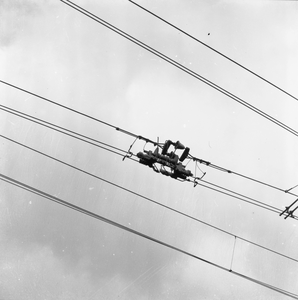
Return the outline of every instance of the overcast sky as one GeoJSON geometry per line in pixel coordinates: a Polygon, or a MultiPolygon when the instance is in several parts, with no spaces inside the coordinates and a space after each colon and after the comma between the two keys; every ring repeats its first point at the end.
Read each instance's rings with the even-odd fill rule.
{"type": "MultiPolygon", "coordinates": [[[[152,140],[179,140],[190,149],[191,154],[217,165],[271,184],[286,190],[298,184],[298,137],[277,126],[224,95],[57,0],[0,0],[0,79],[152,140]]],[[[0,198],[0,299],[89,299],[191,299],[289,299],[287,297],[215,267],[84,215],[1,181],[0,198]]],[[[223,233],[45,157],[0,137],[0,173],[57,197],[227,268],[243,274],[297,294],[298,263],[237,239],[233,259],[234,237],[223,233]]],[[[147,167],[75,139],[0,110],[0,134],[10,138],[161,203],[248,240],[297,259],[298,240],[297,221],[290,218],[285,220],[277,214],[205,188],[157,174],[147,167]]],[[[142,0],[137,2],[212,47],[242,64],[298,98],[298,3],[294,1],[169,1],[142,0]]],[[[77,4],[203,76],[296,130],[298,105],[297,101],[145,12],[126,0],[75,0],[77,4]]],[[[0,103],[15,109],[126,150],[135,141],[131,136],[0,83],[0,103]]],[[[200,165],[207,180],[281,209],[295,201],[294,197],[236,176],[200,165]]],[[[135,154],[143,149],[145,143],[137,140],[132,149],[135,154]]],[[[188,166],[194,173],[194,165],[191,161],[188,166]]]]}

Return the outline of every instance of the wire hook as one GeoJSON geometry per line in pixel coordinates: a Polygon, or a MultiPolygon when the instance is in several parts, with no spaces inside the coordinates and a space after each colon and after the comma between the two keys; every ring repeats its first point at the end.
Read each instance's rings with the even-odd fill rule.
{"type": "Polygon", "coordinates": [[[133,153],[130,151],[133,146],[135,143],[139,138],[140,137],[136,137],[136,139],[134,141],[130,146],[127,152],[122,159],[123,162],[125,159],[125,158],[129,158],[132,157],[133,153]]]}

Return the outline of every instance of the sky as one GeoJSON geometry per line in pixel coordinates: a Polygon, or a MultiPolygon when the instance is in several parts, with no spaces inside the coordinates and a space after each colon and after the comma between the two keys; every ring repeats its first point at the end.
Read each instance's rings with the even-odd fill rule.
{"type": "MultiPolygon", "coordinates": [[[[139,135],[162,142],[166,140],[180,141],[189,148],[192,155],[220,166],[287,190],[298,184],[297,137],[142,48],[83,15],[58,0],[0,0],[0,80],[4,81],[139,135]]],[[[0,110],[0,134],[193,217],[231,233],[224,233],[67,166],[0,137],[0,168],[2,174],[169,244],[226,268],[297,294],[298,263],[258,247],[233,236],[240,237],[296,259],[298,246],[297,220],[283,218],[272,212],[205,188],[157,174],[147,167],[104,150],[0,110]]],[[[283,295],[201,261],[87,216],[1,181],[0,200],[0,299],[62,299],[141,299],[291,299],[283,295]]],[[[294,1],[247,1],[137,0],[138,3],[298,98],[298,38],[298,3],[294,1]]],[[[76,0],[75,3],[208,79],[298,131],[297,101],[289,96],[125,0],[76,0]]],[[[44,101],[0,82],[0,104],[80,133],[125,150],[134,142],[134,138],[105,125],[44,101]]],[[[293,202],[295,197],[237,176],[200,165],[206,180],[281,209],[293,202]]],[[[144,149],[145,142],[138,139],[131,149],[134,154],[144,149]]],[[[188,168],[194,171],[194,163],[190,162],[188,168]]],[[[145,149],[155,149],[147,144],[145,149]]],[[[291,192],[298,193],[298,187],[291,192]]]]}

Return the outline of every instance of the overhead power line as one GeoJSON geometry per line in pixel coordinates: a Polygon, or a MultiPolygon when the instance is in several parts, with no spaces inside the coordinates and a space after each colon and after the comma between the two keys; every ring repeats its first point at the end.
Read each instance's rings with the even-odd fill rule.
{"type": "MultiPolygon", "coordinates": [[[[18,86],[12,84],[6,81],[0,80],[0,83],[4,84],[8,86],[21,91],[28,94],[38,98],[42,100],[62,108],[70,111],[77,114],[95,121],[112,128],[116,129],[116,130],[136,138],[141,138],[145,139],[142,136],[136,135],[131,132],[125,130],[115,126],[110,123],[94,117],[80,111],[74,109],[67,106],[54,101],[42,96],[22,88],[18,86]]],[[[154,142],[148,139],[146,140],[149,142],[155,143],[154,142]]]]}
{"type": "Polygon", "coordinates": [[[0,110],[2,110],[6,112],[27,120],[35,123],[50,129],[61,133],[79,140],[90,144],[116,154],[122,156],[126,154],[126,151],[117,147],[108,144],[98,140],[65,128],[35,117],[31,115],[27,114],[24,113],[6,106],[0,104],[0,110]],[[103,145],[106,147],[104,147],[99,145],[103,145]],[[118,152],[122,152],[122,154],[120,153],[118,152]],[[113,150],[110,149],[115,149],[113,150]]]}
{"type": "Polygon", "coordinates": [[[297,101],[298,101],[298,98],[286,91],[270,81],[266,79],[260,75],[241,64],[219,51],[200,40],[177,26],[156,14],[137,3],[131,0],[127,0],[137,6],[148,13],[167,24],[173,28],[174,28],[180,32],[194,40],[204,46],[221,56],[235,64],[250,73],[267,83],[285,94],[297,101]]]}
{"type": "MultiPolygon", "coordinates": [[[[23,113],[14,109],[9,108],[3,105],[0,105],[0,109],[12,114],[43,126],[79,140],[101,148],[110,152],[114,153],[123,157],[125,150],[118,148],[94,139],[54,124],[23,113]],[[106,148],[97,144],[97,143],[104,144],[106,148]],[[115,149],[119,152],[112,150],[106,147],[111,147],[109,148],[115,149]]],[[[283,211],[282,210],[252,198],[223,187],[202,179],[195,184],[209,189],[231,197],[265,209],[279,214],[283,211]]],[[[124,155],[133,161],[139,162],[130,156],[135,156],[131,151],[129,156],[124,155]]],[[[23,144],[18,143],[18,144],[28,148],[28,147],[23,144]]],[[[2,137],[7,139],[6,137],[2,136],[2,137]]],[[[294,215],[291,217],[295,217],[294,215]]]]}
{"type": "Polygon", "coordinates": [[[225,89],[219,86],[213,82],[205,78],[197,73],[174,60],[162,53],[144,43],[125,32],[107,22],[83,8],[70,1],[59,0],[63,3],[74,9],[93,20],[97,22],[125,38],[164,60],[195,78],[201,81],[225,95],[249,109],[277,125],[287,131],[298,137],[298,132],[292,128],[280,121],[261,110],[245,101],[239,97],[231,93],[225,89]]]}
{"type": "Polygon", "coordinates": [[[6,85],[21,91],[31,95],[35,97],[39,98],[45,101],[58,106],[62,108],[66,109],[75,113],[93,120],[108,126],[116,129],[116,127],[107,122],[105,122],[96,118],[81,112],[74,109],[66,106],[57,102],[55,102],[49,99],[32,92],[7,82],[2,80],[0,80],[0,82],[6,85]]]}
{"type": "Polygon", "coordinates": [[[296,294],[261,281],[238,272],[215,263],[209,260],[203,258],[180,248],[172,245],[161,240],[145,234],[141,232],[128,227],[95,213],[54,196],[44,192],[29,185],[23,183],[5,175],[0,173],[0,179],[3,181],[39,196],[56,203],[96,219],[133,234],[170,249],[193,258],[200,261],[217,268],[230,273],[257,284],[294,299],[298,299],[298,295],[296,294]]]}
{"type": "Polygon", "coordinates": [[[202,186],[203,186],[209,189],[214,190],[221,193],[237,199],[239,199],[243,201],[268,210],[271,211],[278,213],[280,213],[282,210],[270,205],[264,203],[260,201],[256,200],[252,198],[239,193],[235,192],[231,190],[212,183],[202,179],[199,181],[195,183],[202,186]],[[208,184],[210,186],[205,186],[199,182],[203,182],[208,184]]]}
{"type": "MultiPolygon", "coordinates": [[[[182,216],[197,222],[221,232],[258,247],[293,261],[298,262],[298,260],[261,245],[244,238],[236,235],[230,232],[215,226],[199,219],[182,212],[164,204],[145,196],[135,192],[130,189],[125,188],[122,186],[114,183],[110,181],[91,173],[74,166],[63,161],[46,154],[31,147],[25,145],[14,140],[4,136],[0,134],[0,138],[1,137],[7,140],[41,155],[74,169],[82,173],[104,182],[115,187],[131,194],[145,200],[164,208],[168,210],[176,213],[182,216]]],[[[208,188],[218,192],[223,192],[214,188],[201,184],[201,186],[208,188]]],[[[229,196],[228,192],[225,194],[229,196]]]]}
{"type": "MultiPolygon", "coordinates": [[[[57,106],[92,120],[108,126],[118,131],[133,137],[137,139],[141,139],[154,144],[155,142],[149,139],[142,136],[126,130],[120,128],[112,124],[91,116],[87,114],[69,107],[61,104],[37,94],[22,88],[7,82],[0,80],[0,83],[2,83],[28,94],[33,95],[33,96],[57,106]]],[[[205,163],[203,164],[214,169],[238,176],[243,178],[257,183],[288,194],[293,196],[298,197],[298,195],[294,193],[290,192],[291,189],[286,190],[276,186],[254,178],[231,170],[206,161],[198,158],[192,157],[200,163],[205,163]]],[[[26,117],[24,118],[30,117],[33,121],[34,117],[30,116],[6,106],[0,104],[0,109],[4,110],[8,112],[18,114],[21,118],[21,113],[26,117]]],[[[66,131],[68,130],[48,122],[51,125],[66,131]]],[[[94,139],[89,138],[90,142],[94,141],[105,144],[94,139]]],[[[40,119],[34,118],[38,121],[46,122],[40,119]]],[[[82,137],[87,138],[86,136],[80,135],[82,137]]],[[[72,132],[69,129],[68,132],[72,132]]]]}

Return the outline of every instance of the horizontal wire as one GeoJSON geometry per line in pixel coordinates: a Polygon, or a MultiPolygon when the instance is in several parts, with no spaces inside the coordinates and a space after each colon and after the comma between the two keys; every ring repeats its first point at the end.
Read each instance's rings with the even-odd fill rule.
{"type": "MultiPolygon", "coordinates": [[[[231,236],[236,237],[241,240],[273,253],[296,262],[298,262],[298,260],[261,245],[231,233],[225,230],[203,221],[199,219],[182,212],[171,207],[154,200],[148,197],[142,195],[133,191],[96,175],[83,170],[70,164],[46,154],[42,152],[11,139],[0,134],[0,138],[1,137],[20,146],[21,146],[39,154],[65,165],[78,171],[102,181],[124,191],[134,195],[140,198],[155,204],[168,210],[172,211],[185,217],[195,221],[219,231],[231,236]]],[[[210,187],[197,183],[205,187],[210,188],[210,187]]],[[[211,188],[216,191],[217,189],[211,188]]],[[[231,196],[235,198],[237,196],[231,196]]]]}
{"type": "Polygon", "coordinates": [[[183,71],[201,81],[208,85],[237,102],[241,104],[272,122],[291,133],[298,137],[298,132],[292,128],[283,123],[240,98],[219,86],[195,72],[174,60],[130,35],[93,14],[85,9],[74,3],[68,0],[69,1],[59,0],[63,3],[74,9],[118,34],[136,44],[146,50],[168,62],[183,71]]]}
{"type": "Polygon", "coordinates": [[[191,253],[178,247],[172,245],[161,240],[145,234],[141,232],[128,227],[100,215],[92,212],[79,206],[63,200],[57,197],[51,195],[33,187],[11,178],[0,173],[0,180],[1,180],[25,190],[32,193],[49,200],[71,209],[101,221],[128,232],[141,237],[158,244],[183,254],[215,267],[233,274],[260,285],[277,292],[290,297],[294,299],[298,299],[298,295],[258,280],[240,273],[236,272],[225,267],[191,253]]]}
{"type": "Polygon", "coordinates": [[[177,26],[156,14],[137,3],[131,0],[127,0],[130,2],[160,20],[187,36],[206,47],[211,50],[240,67],[272,86],[290,97],[298,101],[298,98],[278,86],[270,81],[266,79],[262,76],[253,71],[231,58],[219,51],[200,40],[177,26]]]}

